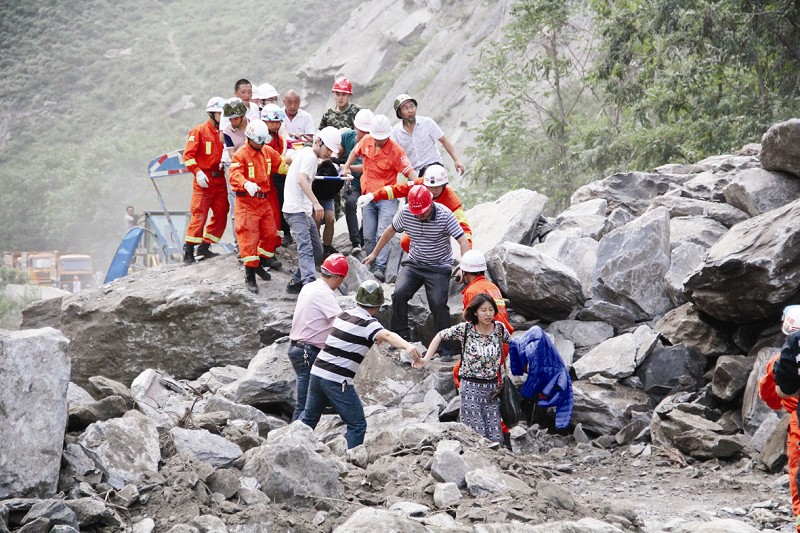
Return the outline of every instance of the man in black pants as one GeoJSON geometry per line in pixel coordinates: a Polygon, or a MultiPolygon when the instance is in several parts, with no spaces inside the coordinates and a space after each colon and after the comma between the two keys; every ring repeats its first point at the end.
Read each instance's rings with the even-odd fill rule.
{"type": "MultiPolygon", "coordinates": [[[[397,233],[405,231],[411,239],[409,256],[403,263],[397,278],[392,300],[391,330],[408,340],[410,331],[408,324],[408,302],[424,284],[437,332],[450,326],[449,311],[447,300],[452,261],[452,251],[449,237],[456,239],[460,246],[462,255],[469,250],[469,241],[454,215],[447,207],[434,202],[430,191],[425,185],[416,185],[409,191],[407,204],[395,215],[391,225],[386,228],[372,252],[363,262],[367,265],[374,261],[380,251],[397,233]]],[[[452,348],[444,345],[441,350],[442,361],[453,361],[452,348]]]]}

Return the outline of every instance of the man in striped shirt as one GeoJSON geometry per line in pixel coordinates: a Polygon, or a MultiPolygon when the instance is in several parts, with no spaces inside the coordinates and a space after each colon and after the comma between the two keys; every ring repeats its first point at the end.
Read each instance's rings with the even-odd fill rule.
{"type": "Polygon", "coordinates": [[[417,347],[410,344],[396,334],[383,328],[374,317],[384,301],[382,286],[376,280],[369,280],[362,283],[356,294],[356,307],[343,313],[336,318],[324,346],[315,359],[311,369],[306,402],[301,421],[312,428],[316,427],[326,405],[331,405],[347,426],[345,437],[349,449],[363,444],[367,425],[361,401],[354,387],[354,379],[362,361],[375,342],[387,342],[397,348],[406,350],[414,362],[418,361],[421,355],[417,347]]]}
{"type": "MultiPolygon", "coordinates": [[[[408,340],[410,332],[408,324],[408,302],[424,284],[433,317],[435,330],[440,331],[450,326],[449,308],[447,302],[452,261],[451,236],[459,243],[462,255],[469,250],[469,241],[455,216],[447,207],[434,202],[431,191],[424,185],[414,185],[409,192],[407,204],[395,216],[390,226],[386,228],[372,253],[363,262],[369,265],[385,245],[399,232],[405,231],[411,239],[409,256],[402,263],[392,298],[391,330],[408,340]]],[[[441,348],[442,361],[452,361],[452,346],[446,345],[441,348]]]]}

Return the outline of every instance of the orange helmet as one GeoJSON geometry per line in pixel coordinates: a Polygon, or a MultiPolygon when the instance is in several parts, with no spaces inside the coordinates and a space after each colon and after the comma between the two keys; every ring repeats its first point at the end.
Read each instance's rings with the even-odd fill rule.
{"type": "Polygon", "coordinates": [[[347,77],[342,77],[337,79],[336,79],[333,85],[332,92],[338,92],[343,93],[352,94],[352,85],[350,81],[349,81],[347,77]]]}
{"type": "Polygon", "coordinates": [[[429,209],[433,203],[433,197],[428,187],[421,185],[414,185],[410,190],[407,197],[408,201],[409,211],[414,215],[420,215],[429,209]]]}
{"type": "Polygon", "coordinates": [[[331,275],[336,275],[346,277],[349,270],[349,264],[347,259],[343,254],[335,253],[327,257],[321,265],[321,269],[331,275]]]}

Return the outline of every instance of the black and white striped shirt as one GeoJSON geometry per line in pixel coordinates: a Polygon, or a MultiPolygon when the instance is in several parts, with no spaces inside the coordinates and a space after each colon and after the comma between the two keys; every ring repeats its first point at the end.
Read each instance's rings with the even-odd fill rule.
{"type": "Polygon", "coordinates": [[[411,214],[407,205],[397,212],[392,222],[393,229],[399,233],[405,231],[411,239],[409,256],[412,261],[421,264],[433,266],[450,266],[452,261],[452,250],[449,238],[459,239],[464,233],[456,218],[448,208],[434,201],[435,210],[427,220],[423,221],[411,214]]]}
{"type": "Polygon", "coordinates": [[[310,373],[324,379],[340,383],[346,382],[351,385],[359,367],[365,356],[374,343],[376,335],[384,328],[369,312],[359,306],[354,309],[342,312],[335,320],[324,347],[317,356],[310,373]]]}

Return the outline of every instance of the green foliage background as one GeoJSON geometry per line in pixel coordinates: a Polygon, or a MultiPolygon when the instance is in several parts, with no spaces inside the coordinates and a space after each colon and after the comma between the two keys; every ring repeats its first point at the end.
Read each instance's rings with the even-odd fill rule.
{"type": "Polygon", "coordinates": [[[645,170],[667,163],[695,162],[710,155],[733,152],[746,143],[757,142],[770,125],[797,116],[800,111],[800,7],[792,0],[517,0],[512,7],[512,18],[502,37],[484,51],[484,64],[475,71],[477,91],[500,108],[480,129],[472,155],[477,163],[476,180],[487,184],[482,195],[488,196],[524,184],[551,197],[550,209],[557,211],[566,206],[575,187],[618,170],[645,170]]]}

